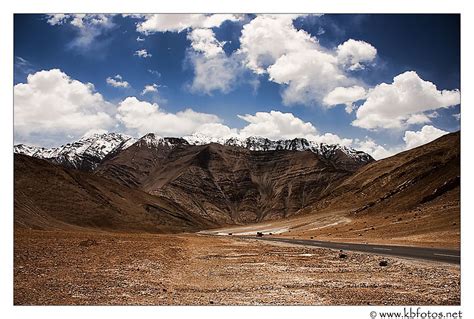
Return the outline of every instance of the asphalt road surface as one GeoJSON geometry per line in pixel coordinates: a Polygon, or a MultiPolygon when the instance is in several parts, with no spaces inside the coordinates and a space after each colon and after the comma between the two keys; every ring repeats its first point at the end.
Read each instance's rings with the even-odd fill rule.
{"type": "MultiPolygon", "coordinates": [[[[314,240],[293,239],[273,237],[252,237],[252,238],[262,240],[288,243],[309,246],[313,246],[348,251],[354,251],[393,256],[428,260],[456,264],[460,264],[460,251],[454,250],[431,248],[418,247],[379,245],[369,244],[344,243],[330,242],[314,240]]],[[[249,236],[238,236],[242,238],[250,238],[249,236]]]]}

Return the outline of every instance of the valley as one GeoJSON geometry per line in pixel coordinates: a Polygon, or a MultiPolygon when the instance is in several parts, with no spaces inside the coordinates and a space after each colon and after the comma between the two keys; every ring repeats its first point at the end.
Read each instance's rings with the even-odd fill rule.
{"type": "MultiPolygon", "coordinates": [[[[15,304],[186,304],[246,305],[263,304],[341,305],[382,305],[411,304],[454,305],[460,303],[460,266],[440,258],[426,259],[401,255],[388,256],[381,251],[357,251],[298,244],[298,240],[371,245],[404,246],[460,252],[460,132],[449,134],[422,146],[376,162],[365,153],[330,145],[313,145],[302,139],[274,142],[262,139],[204,144],[175,138],[162,138],[149,134],[123,149],[95,157],[95,168],[70,167],[71,163],[82,163],[81,153],[67,149],[76,156],[64,163],[24,153],[17,147],[15,157],[15,304]]],[[[89,140],[89,147],[104,145],[103,141],[89,140]]],[[[99,154],[79,144],[89,154],[99,154]]]]}

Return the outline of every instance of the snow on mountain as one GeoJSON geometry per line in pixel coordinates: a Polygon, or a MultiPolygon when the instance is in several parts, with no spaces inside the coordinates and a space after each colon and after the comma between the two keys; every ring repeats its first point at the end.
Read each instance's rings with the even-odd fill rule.
{"type": "Polygon", "coordinates": [[[226,139],[222,138],[215,138],[209,137],[199,134],[194,134],[189,136],[183,137],[192,145],[205,145],[211,143],[216,143],[229,146],[241,147],[246,148],[252,151],[270,151],[274,150],[311,151],[325,158],[329,159],[335,156],[339,151],[360,162],[369,162],[374,159],[367,153],[336,144],[331,144],[319,143],[302,138],[298,138],[274,141],[263,137],[254,137],[242,138],[234,137],[226,139]]]}
{"type": "Polygon", "coordinates": [[[77,141],[53,148],[45,148],[19,144],[14,146],[14,152],[43,159],[68,167],[91,171],[107,158],[137,143],[138,146],[145,146],[149,148],[164,146],[168,148],[172,148],[178,145],[206,145],[212,143],[216,143],[228,146],[241,147],[253,151],[271,151],[275,150],[308,151],[315,153],[326,159],[333,159],[341,152],[357,162],[366,163],[374,160],[371,156],[364,152],[340,145],[319,143],[302,138],[273,141],[267,138],[255,137],[241,138],[237,137],[227,138],[218,138],[197,134],[192,135],[181,138],[163,137],[150,133],[138,139],[120,133],[105,133],[86,136],[77,141]]]}
{"type": "Polygon", "coordinates": [[[23,144],[14,145],[14,152],[17,153],[35,157],[45,159],[64,166],[86,170],[94,170],[100,162],[101,162],[107,157],[129,147],[137,141],[135,138],[123,134],[115,133],[106,133],[102,134],[94,134],[89,136],[83,137],[76,142],[68,143],[59,147],[47,148],[31,146],[23,144]]]}
{"type": "Polygon", "coordinates": [[[166,137],[162,137],[157,135],[153,133],[149,133],[144,136],[140,138],[137,142],[138,145],[145,145],[150,148],[150,147],[167,146],[172,148],[176,145],[183,144],[189,144],[186,140],[182,138],[166,137]]]}

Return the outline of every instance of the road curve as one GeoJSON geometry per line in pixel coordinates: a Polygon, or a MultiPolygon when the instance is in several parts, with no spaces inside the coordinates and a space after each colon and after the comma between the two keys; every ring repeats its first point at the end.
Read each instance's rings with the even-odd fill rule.
{"type": "Polygon", "coordinates": [[[249,238],[267,241],[281,242],[300,245],[342,250],[349,251],[355,251],[376,254],[427,260],[456,264],[460,264],[460,251],[454,250],[433,248],[402,246],[368,244],[346,243],[331,242],[314,240],[295,239],[272,237],[260,237],[238,236],[240,238],[249,238]]]}

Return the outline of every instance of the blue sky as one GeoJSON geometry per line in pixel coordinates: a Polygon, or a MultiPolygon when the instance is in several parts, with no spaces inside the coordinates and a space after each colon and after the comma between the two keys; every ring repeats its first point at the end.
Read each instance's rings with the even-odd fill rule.
{"type": "Polygon", "coordinates": [[[323,142],[334,142],[364,150],[379,158],[425,143],[447,132],[460,130],[460,28],[459,15],[330,15],[277,16],[243,15],[36,15],[14,15],[15,87],[15,142],[46,146],[55,146],[77,139],[90,132],[117,131],[136,136],[152,131],[165,135],[181,136],[196,133],[219,136],[260,135],[275,139],[300,136],[323,142]]]}

